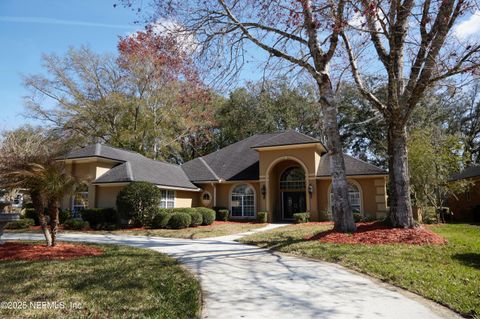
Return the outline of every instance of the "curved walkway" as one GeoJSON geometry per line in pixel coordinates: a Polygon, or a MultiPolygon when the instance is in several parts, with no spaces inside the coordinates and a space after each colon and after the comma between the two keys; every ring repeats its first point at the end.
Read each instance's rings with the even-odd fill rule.
{"type": "MultiPolygon", "coordinates": [[[[245,234],[197,240],[136,236],[82,234],[65,233],[59,235],[59,240],[88,242],[106,244],[119,244],[152,249],[169,255],[179,260],[194,272],[200,279],[204,296],[204,305],[203,318],[272,318],[276,319],[287,318],[349,318],[407,318],[411,319],[450,318],[460,317],[442,307],[421,298],[347,270],[334,264],[304,259],[238,243],[233,240],[245,234]]],[[[23,240],[42,240],[42,234],[22,234],[8,233],[3,236],[6,240],[18,239],[23,240]]]]}

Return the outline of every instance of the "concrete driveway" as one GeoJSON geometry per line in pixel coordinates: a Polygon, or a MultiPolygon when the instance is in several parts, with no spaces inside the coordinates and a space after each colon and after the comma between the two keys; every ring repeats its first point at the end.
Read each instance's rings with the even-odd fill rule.
{"type": "MultiPolygon", "coordinates": [[[[88,242],[106,244],[119,244],[151,249],[167,254],[179,260],[194,272],[200,280],[204,294],[204,305],[203,318],[271,318],[276,319],[287,318],[291,319],[312,318],[410,318],[428,319],[433,318],[461,318],[452,312],[434,303],[355,273],[333,264],[299,258],[235,242],[240,235],[194,240],[136,236],[77,234],[68,233],[59,235],[59,240],[88,242]]],[[[3,239],[42,240],[41,234],[22,234],[6,233],[3,239]]]]}

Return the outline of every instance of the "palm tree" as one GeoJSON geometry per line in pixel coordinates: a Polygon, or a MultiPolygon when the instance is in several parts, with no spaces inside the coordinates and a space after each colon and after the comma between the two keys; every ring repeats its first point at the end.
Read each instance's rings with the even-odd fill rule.
{"type": "Polygon", "coordinates": [[[80,184],[80,183],[76,178],[66,171],[63,163],[55,161],[51,161],[44,164],[31,164],[33,174],[38,178],[41,189],[41,193],[47,201],[47,207],[50,217],[51,246],[55,246],[59,222],[59,212],[60,202],[65,196],[73,194],[80,184]]]}

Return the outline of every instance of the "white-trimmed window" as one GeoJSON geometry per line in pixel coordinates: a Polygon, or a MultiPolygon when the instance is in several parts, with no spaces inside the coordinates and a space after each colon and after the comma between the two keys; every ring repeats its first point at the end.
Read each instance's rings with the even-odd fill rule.
{"type": "MultiPolygon", "coordinates": [[[[360,213],[361,211],[361,199],[360,192],[358,188],[355,184],[351,183],[348,183],[348,195],[349,201],[351,208],[354,213],[360,213]]],[[[333,189],[332,187],[330,194],[330,203],[332,211],[333,213],[333,189]]]]}
{"type": "Polygon", "coordinates": [[[75,218],[79,217],[81,211],[87,208],[88,208],[88,191],[79,191],[74,194],[72,198],[72,210],[73,216],[71,216],[75,218]]]}
{"type": "Polygon", "coordinates": [[[175,191],[171,190],[161,190],[160,207],[161,208],[174,208],[175,204],[175,191]]]}
{"type": "Polygon", "coordinates": [[[232,190],[231,199],[231,217],[255,217],[255,193],[252,187],[246,184],[242,184],[237,186],[232,190]]]}

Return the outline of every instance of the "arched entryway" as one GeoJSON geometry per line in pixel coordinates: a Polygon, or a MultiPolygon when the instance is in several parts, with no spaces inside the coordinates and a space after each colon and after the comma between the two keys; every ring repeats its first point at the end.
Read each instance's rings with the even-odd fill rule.
{"type": "Polygon", "coordinates": [[[286,169],[280,176],[279,186],[281,197],[281,202],[282,220],[293,220],[293,214],[307,211],[306,210],[306,192],[305,171],[299,166],[293,166],[286,169]]]}
{"type": "Polygon", "coordinates": [[[302,161],[294,157],[286,156],[278,159],[269,165],[266,176],[266,199],[267,209],[271,214],[273,222],[294,221],[293,214],[308,211],[310,206],[308,192],[307,194],[308,184],[308,172],[306,167],[302,161]]]}

